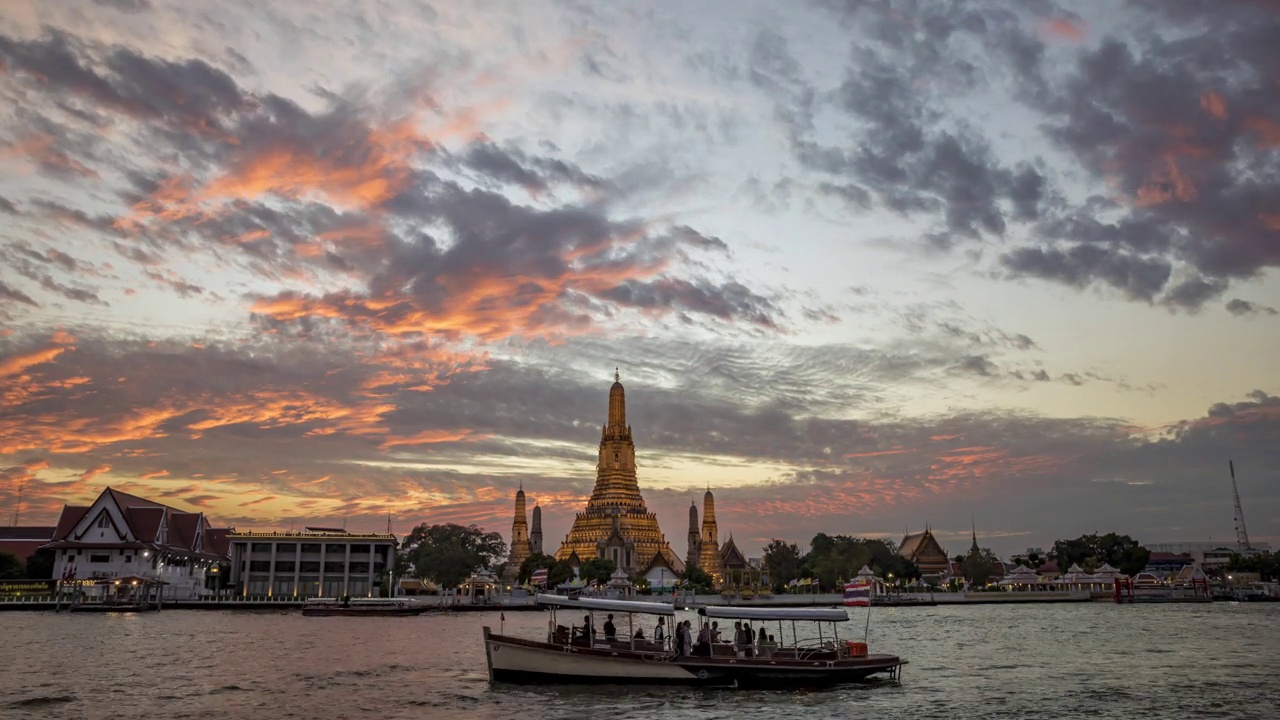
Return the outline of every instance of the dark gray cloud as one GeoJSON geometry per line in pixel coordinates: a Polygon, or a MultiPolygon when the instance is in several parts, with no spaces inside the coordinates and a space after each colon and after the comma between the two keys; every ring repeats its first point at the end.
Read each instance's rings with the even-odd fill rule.
{"type": "Polygon", "coordinates": [[[1258,304],[1253,302],[1235,298],[1230,301],[1226,304],[1226,308],[1232,315],[1241,316],[1259,315],[1263,314],[1268,315],[1275,315],[1280,314],[1275,308],[1258,304]]]}
{"type": "Polygon", "coordinates": [[[1030,247],[1017,248],[1002,256],[1001,263],[1016,276],[1028,276],[1057,281],[1080,288],[1086,287],[1097,279],[1121,291],[1130,299],[1151,302],[1166,285],[1172,272],[1171,263],[1157,256],[1144,257],[1094,245],[1076,245],[1065,249],[1030,247]]]}
{"type": "Polygon", "coordinates": [[[121,12],[132,14],[140,13],[152,9],[149,0],[93,0],[94,3],[100,6],[112,8],[121,12]]]}
{"type": "Polygon", "coordinates": [[[1065,32],[1071,42],[1083,40],[1086,26],[1052,1],[1010,7],[984,2],[940,4],[903,0],[834,0],[815,3],[839,19],[854,33],[851,65],[836,95],[838,107],[858,122],[847,143],[825,145],[814,138],[815,94],[779,34],[766,30],[749,48],[753,81],[779,102],[778,116],[791,127],[793,152],[804,167],[831,178],[819,188],[857,211],[883,206],[908,216],[940,222],[944,229],[923,234],[927,249],[951,251],[962,241],[1004,236],[1011,222],[1027,227],[1031,244],[1006,251],[1000,258],[1010,277],[1036,277],[1084,289],[1094,284],[1113,287],[1130,299],[1193,312],[1219,296],[1236,280],[1252,278],[1280,263],[1280,221],[1266,199],[1279,196],[1280,106],[1268,80],[1279,63],[1280,16],[1258,3],[1141,2],[1150,30],[1127,38],[1106,34],[1075,52],[1074,65],[1048,58],[1044,37],[1065,32]],[[970,127],[943,103],[970,93],[1001,93],[1011,88],[1015,98],[1043,116],[1043,132],[1099,187],[1112,187],[1114,199],[1092,198],[1072,208],[1038,157],[1011,165],[995,158],[986,129],[970,127]]]}
{"type": "Polygon", "coordinates": [[[39,304],[28,295],[4,282],[0,280],[0,300],[8,303],[13,302],[25,304],[34,307],[39,307],[39,304]]]}

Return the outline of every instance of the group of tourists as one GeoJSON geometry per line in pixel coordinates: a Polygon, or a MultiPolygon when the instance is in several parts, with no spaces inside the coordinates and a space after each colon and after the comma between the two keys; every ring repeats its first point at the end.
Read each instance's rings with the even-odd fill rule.
{"type": "MultiPolygon", "coordinates": [[[[704,621],[695,641],[692,632],[692,624],[689,619],[677,623],[677,630],[673,644],[676,655],[681,656],[709,657],[715,654],[714,650],[717,646],[732,647],[732,652],[741,657],[771,657],[778,645],[775,638],[767,633],[762,625],[757,634],[747,622],[735,621],[732,641],[722,638],[718,621],[709,622],[704,621]]],[[[663,619],[659,617],[658,630],[662,629],[663,619]]]]}
{"type": "MultiPolygon", "coordinates": [[[[677,656],[711,657],[716,647],[732,648],[731,652],[740,657],[771,657],[778,646],[776,639],[762,625],[756,633],[748,622],[736,621],[734,625],[732,640],[722,639],[718,621],[704,622],[694,639],[691,620],[675,621],[670,633],[672,649],[677,656]]],[[[591,623],[591,616],[583,617],[583,626],[574,629],[573,640],[590,645],[596,634],[591,623]]],[[[668,635],[665,618],[659,617],[653,633],[652,641],[665,648],[668,635]]],[[[613,614],[609,614],[602,628],[604,639],[612,642],[618,639],[613,614]]],[[[637,629],[634,640],[645,640],[643,629],[637,629]]]]}

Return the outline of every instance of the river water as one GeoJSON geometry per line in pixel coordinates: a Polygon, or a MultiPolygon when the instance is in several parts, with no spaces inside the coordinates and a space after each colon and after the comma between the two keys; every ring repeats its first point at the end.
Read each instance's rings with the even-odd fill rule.
{"type": "MultiPolygon", "coordinates": [[[[481,641],[482,625],[499,626],[498,614],[469,613],[417,618],[302,618],[299,613],[180,611],[135,615],[82,615],[0,612],[0,718],[83,718],[212,719],[303,718],[307,720],[430,718],[732,718],[857,718],[925,720],[931,718],[1280,718],[1280,604],[1123,606],[1091,604],[872,609],[871,652],[893,652],[910,661],[901,683],[881,682],[822,691],[773,693],[677,688],[489,686],[481,641]]],[[[536,638],[547,627],[545,613],[507,613],[506,633],[536,638]]],[[[866,609],[852,609],[847,631],[861,636],[866,609]]]]}

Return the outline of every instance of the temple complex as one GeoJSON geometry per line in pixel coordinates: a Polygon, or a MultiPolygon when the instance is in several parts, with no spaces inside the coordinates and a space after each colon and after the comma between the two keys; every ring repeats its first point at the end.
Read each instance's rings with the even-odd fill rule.
{"type": "Polygon", "coordinates": [[[615,382],[610,389],[607,420],[602,429],[597,466],[597,479],[586,509],[576,515],[572,528],[555,555],[558,560],[568,560],[572,555],[583,561],[598,557],[608,557],[629,574],[637,574],[651,566],[655,554],[662,554],[667,565],[682,570],[684,565],[674,554],[660,529],[656,516],[648,511],[638,485],[632,430],[626,422],[624,388],[615,372],[615,382]]]}
{"type": "Polygon", "coordinates": [[[950,560],[945,551],[927,526],[923,533],[905,534],[899,548],[899,554],[917,565],[923,577],[939,577],[949,574],[950,568],[950,560]]]}

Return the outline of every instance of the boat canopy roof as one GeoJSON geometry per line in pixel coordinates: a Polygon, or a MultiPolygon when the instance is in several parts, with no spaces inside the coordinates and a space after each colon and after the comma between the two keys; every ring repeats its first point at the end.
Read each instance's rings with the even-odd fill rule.
{"type": "Polygon", "coordinates": [[[623,613],[634,613],[654,615],[674,616],[675,612],[673,605],[657,602],[630,601],[593,598],[572,598],[564,596],[545,594],[537,594],[537,604],[561,607],[566,607],[591,611],[607,611],[623,613]]]}
{"type": "Polygon", "coordinates": [[[748,620],[782,620],[840,622],[849,621],[848,613],[842,608],[808,608],[717,606],[707,606],[698,610],[699,614],[709,618],[748,620]]]}

